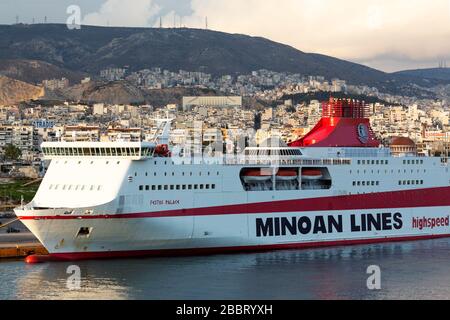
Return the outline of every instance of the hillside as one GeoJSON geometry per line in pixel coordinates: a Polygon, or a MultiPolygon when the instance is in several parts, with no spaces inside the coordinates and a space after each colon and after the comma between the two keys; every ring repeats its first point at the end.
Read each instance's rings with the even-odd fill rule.
{"type": "Polygon", "coordinates": [[[91,82],[87,84],[82,84],[74,86],[59,92],[60,95],[70,100],[78,101],[82,101],[90,103],[101,102],[111,104],[132,104],[145,103],[145,93],[139,89],[125,81],[119,81],[115,82],[106,83],[98,82],[91,82]]]}
{"type": "Polygon", "coordinates": [[[48,100],[55,100],[62,101],[67,100],[91,103],[128,104],[142,104],[146,103],[158,107],[164,106],[168,104],[180,104],[183,96],[210,95],[222,94],[213,90],[205,89],[177,87],[178,88],[168,88],[157,90],[142,90],[125,81],[107,82],[93,81],[89,83],[76,85],[63,90],[51,91],[47,91],[43,99],[48,100]]]}
{"type": "Polygon", "coordinates": [[[433,68],[429,69],[425,69],[409,70],[402,71],[395,73],[396,75],[414,77],[418,77],[428,79],[439,80],[450,81],[450,68],[433,68]]]}
{"type": "Polygon", "coordinates": [[[65,25],[51,24],[38,24],[34,25],[0,25],[0,59],[39,60],[73,72],[83,72],[96,76],[100,70],[109,67],[128,67],[130,71],[134,71],[153,67],[159,67],[173,71],[181,69],[191,71],[202,71],[216,75],[231,74],[246,74],[259,69],[324,76],[328,79],[337,78],[346,80],[351,84],[360,84],[378,87],[383,92],[402,93],[409,85],[430,86],[438,84],[443,80],[424,80],[420,78],[386,73],[361,65],[327,56],[302,52],[292,47],[271,41],[263,38],[205,30],[180,28],[176,29],[100,27],[83,26],[80,30],[68,30],[65,25]]]}
{"type": "Polygon", "coordinates": [[[56,66],[46,62],[34,60],[14,59],[0,59],[0,75],[33,84],[40,84],[43,80],[56,78],[59,79],[64,77],[68,79],[72,84],[77,83],[87,75],[84,73],[70,70],[56,66]]]}
{"type": "Polygon", "coordinates": [[[34,86],[27,83],[6,77],[0,75],[0,105],[7,105],[38,98],[44,96],[44,89],[40,87],[34,86]]]}

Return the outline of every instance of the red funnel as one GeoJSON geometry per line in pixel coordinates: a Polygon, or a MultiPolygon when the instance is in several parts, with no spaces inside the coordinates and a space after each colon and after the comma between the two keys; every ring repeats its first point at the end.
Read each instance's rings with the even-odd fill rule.
{"type": "Polygon", "coordinates": [[[371,127],[368,117],[369,109],[364,103],[351,100],[340,100],[330,99],[330,101],[322,104],[323,113],[322,118],[319,122],[306,136],[299,140],[288,144],[292,147],[368,147],[376,148],[380,146],[380,142],[376,138],[371,127]]]}

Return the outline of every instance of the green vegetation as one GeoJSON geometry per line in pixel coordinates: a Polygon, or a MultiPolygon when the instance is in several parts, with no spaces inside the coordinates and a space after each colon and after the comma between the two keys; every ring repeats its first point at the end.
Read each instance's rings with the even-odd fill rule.
{"type": "Polygon", "coordinates": [[[6,160],[10,160],[15,161],[19,159],[22,155],[22,153],[20,149],[15,146],[11,144],[8,144],[5,149],[5,156],[6,160]]]}
{"type": "Polygon", "coordinates": [[[25,186],[23,186],[31,181],[29,180],[11,180],[13,181],[8,181],[4,183],[0,182],[0,205],[15,204],[19,204],[22,196],[25,203],[31,201],[36,193],[40,182],[25,186]]]}

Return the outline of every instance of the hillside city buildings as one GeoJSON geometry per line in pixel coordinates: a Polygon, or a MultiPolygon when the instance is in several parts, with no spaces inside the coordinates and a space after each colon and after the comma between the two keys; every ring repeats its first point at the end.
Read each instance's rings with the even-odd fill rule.
{"type": "MultiPolygon", "coordinates": [[[[194,97],[185,97],[163,106],[143,105],[111,105],[102,103],[84,104],[67,102],[49,106],[37,103],[12,106],[0,106],[0,158],[4,157],[6,146],[12,144],[22,151],[21,158],[16,162],[3,159],[0,171],[6,172],[16,165],[33,165],[39,168],[41,156],[40,144],[44,141],[134,141],[154,139],[156,118],[174,118],[171,142],[176,145],[185,144],[195,136],[203,138],[203,145],[192,145],[193,149],[200,151],[209,144],[219,142],[224,144],[229,152],[236,152],[236,141],[245,136],[253,143],[259,144],[271,137],[278,137],[287,142],[298,139],[312,129],[321,116],[321,102],[314,100],[299,102],[284,97],[299,94],[325,92],[330,96],[337,93],[360,94],[381,99],[387,102],[370,104],[372,126],[376,134],[388,146],[392,137],[405,137],[414,141],[419,154],[441,154],[447,150],[450,130],[449,118],[450,106],[448,101],[393,96],[379,93],[376,88],[348,85],[345,81],[337,79],[329,81],[321,77],[311,77],[260,70],[247,75],[214,77],[204,73],[182,71],[175,73],[157,68],[130,73],[120,67],[101,71],[101,77],[109,81],[127,80],[148,88],[162,88],[174,86],[202,87],[215,89],[224,96],[194,97]],[[259,108],[250,108],[245,101],[249,97],[268,102],[273,107],[259,108]]],[[[45,86],[61,87],[66,85],[66,79],[59,81],[46,81],[45,86]]],[[[400,153],[403,146],[395,146],[400,153]]]]}

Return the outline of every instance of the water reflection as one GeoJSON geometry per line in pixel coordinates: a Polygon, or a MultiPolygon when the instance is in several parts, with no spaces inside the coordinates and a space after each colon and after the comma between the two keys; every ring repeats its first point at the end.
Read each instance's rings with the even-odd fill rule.
{"type": "Polygon", "coordinates": [[[442,299],[450,299],[450,277],[448,273],[450,262],[450,239],[431,241],[297,251],[286,251],[252,254],[150,259],[141,259],[79,262],[82,274],[81,290],[71,291],[66,288],[68,263],[52,263],[30,266],[20,262],[0,263],[0,271],[2,275],[2,284],[0,290],[0,299],[386,299],[419,299],[423,298],[442,299]],[[366,286],[367,275],[366,270],[369,265],[380,265],[382,272],[382,291],[369,291],[366,286]]]}
{"type": "Polygon", "coordinates": [[[79,290],[69,290],[67,283],[68,278],[71,274],[67,274],[67,268],[72,264],[66,263],[50,263],[34,266],[25,266],[26,273],[18,279],[17,284],[15,299],[54,299],[61,300],[84,299],[127,299],[130,288],[122,285],[116,280],[112,274],[104,274],[99,270],[92,270],[92,268],[80,266],[82,272],[81,287],[79,290]]]}

